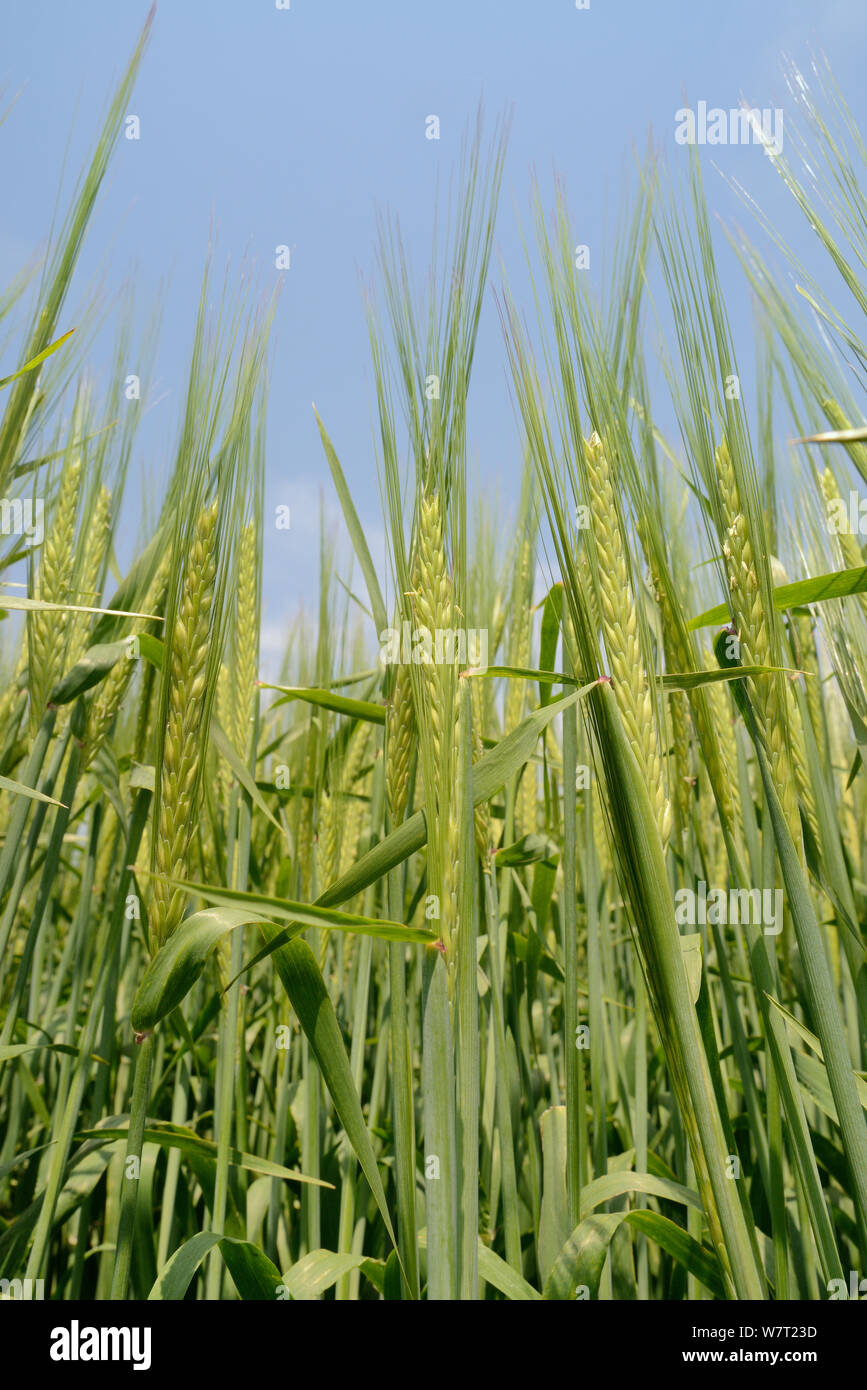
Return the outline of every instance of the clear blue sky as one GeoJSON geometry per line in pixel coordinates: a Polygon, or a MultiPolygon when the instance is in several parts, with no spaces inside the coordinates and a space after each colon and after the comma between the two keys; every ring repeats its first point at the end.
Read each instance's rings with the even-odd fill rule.
{"type": "MultiPolygon", "coordinates": [[[[867,9],[863,0],[722,0],[590,0],[590,10],[577,10],[573,0],[365,0],[294,0],[285,12],[271,0],[162,0],[131,111],[141,118],[141,140],[121,142],[82,257],[79,289],[101,272],[109,294],[134,267],[145,304],[169,272],[172,282],[159,353],[158,439],[169,442],[179,410],[185,364],[211,218],[217,229],[220,255],[238,263],[246,251],[271,268],[277,243],[293,248],[277,318],[269,440],[268,503],[289,503],[293,525],[266,550],[267,620],[271,644],[300,600],[314,596],[319,492],[331,488],[310,409],[315,400],[346,468],[363,520],[375,538],[382,531],[372,435],[373,406],[359,274],[372,271],[377,205],[398,211],[417,267],[427,262],[436,174],[446,181],[480,96],[490,117],[511,104],[514,114],[497,238],[499,254],[521,293],[523,256],[517,218],[527,216],[532,169],[549,191],[552,171],[560,172],[583,240],[595,247],[613,220],[635,146],[643,149],[650,131],[675,162],[674,111],[687,99],[729,109],[744,95],[754,106],[787,106],[780,55],[807,63],[810,45],[824,49],[863,129],[867,127],[867,9]],[[440,116],[441,140],[424,139],[425,116],[440,116]]],[[[0,285],[45,241],[62,169],[77,175],[148,7],[136,0],[44,0],[3,8],[0,83],[19,97],[0,135],[4,173],[0,239],[0,285]]],[[[476,486],[496,486],[506,506],[517,485],[520,460],[495,309],[487,303],[471,396],[470,465],[476,486]]],[[[720,165],[754,191],[796,246],[808,245],[794,209],[759,149],[724,147],[714,151],[720,165]]],[[[744,353],[752,332],[748,294],[735,264],[723,256],[729,310],[744,353]]],[[[709,201],[724,217],[745,216],[721,180],[708,170],[709,201]]],[[[160,462],[138,457],[130,480],[132,488],[160,462]]]]}

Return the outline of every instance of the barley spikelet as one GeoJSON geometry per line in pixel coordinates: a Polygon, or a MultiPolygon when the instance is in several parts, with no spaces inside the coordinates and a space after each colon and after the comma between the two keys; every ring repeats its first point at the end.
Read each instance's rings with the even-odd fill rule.
{"type": "MultiPolygon", "coordinates": [[[[848,568],[857,568],[863,566],[864,560],[862,549],[858,540],[847,527],[840,527],[835,525],[833,529],[838,539],[844,564],[848,568]]],[[[828,514],[829,530],[831,526],[832,513],[838,509],[838,505],[843,503],[834,474],[830,468],[825,468],[820,480],[823,496],[828,514]]],[[[857,597],[863,612],[867,615],[867,595],[860,593],[857,597]]]]}
{"type": "Polygon", "coordinates": [[[585,446],[592,505],[593,531],[597,554],[598,593],[600,616],[614,689],[624,726],[650,791],[662,840],[666,843],[671,832],[672,810],[666,794],[652,698],[642,655],[637,615],[607,457],[601,439],[595,433],[585,446]]]}
{"type": "MultiPolygon", "coordinates": [[[[105,486],[101,486],[88,522],[86,542],[81,571],[81,585],[76,602],[83,606],[97,606],[100,595],[100,576],[111,533],[111,494],[105,486]]],[[[75,613],[70,616],[68,656],[67,666],[71,667],[81,658],[88,643],[88,632],[92,615],[85,613],[75,613]]]]}
{"type": "MultiPolygon", "coordinates": [[[[149,619],[142,618],[134,620],[128,654],[114,664],[99,687],[89,711],[88,745],[85,757],[86,765],[90,765],[102,745],[127,693],[136,665],[135,639],[146,632],[150,625],[149,619]]],[[[143,612],[157,615],[163,606],[168,580],[169,562],[167,556],[161,563],[146,593],[143,605],[143,612]]]]}
{"type": "Polygon", "coordinates": [[[801,714],[791,682],[786,682],[787,699],[787,709],[789,722],[791,762],[795,778],[798,797],[815,841],[819,843],[818,823],[814,797],[810,780],[805,742],[801,722],[801,714]]]}
{"type": "Polygon", "coordinates": [[[342,817],[343,824],[340,847],[340,875],[347,871],[357,856],[363,827],[364,805],[358,794],[361,789],[357,784],[359,774],[364,765],[369,742],[370,724],[360,723],[350,741],[345,760],[341,779],[343,792],[350,793],[344,800],[345,810],[342,817]]]}
{"type": "MultiPolygon", "coordinates": [[[[741,811],[738,778],[738,755],[731,700],[729,695],[721,684],[710,684],[704,689],[712,727],[708,729],[708,736],[703,742],[709,776],[719,799],[721,814],[730,828],[741,824],[741,811]],[[706,756],[711,749],[712,755],[706,756]],[[722,756],[717,756],[717,749],[722,756]]],[[[709,656],[706,661],[707,667],[712,664],[709,656]]]]}
{"type": "Polygon", "coordinates": [[[238,582],[236,661],[234,675],[234,696],[233,729],[235,746],[244,762],[248,756],[251,733],[251,719],[257,679],[258,585],[257,538],[255,522],[250,522],[243,528],[240,547],[238,582]]]}
{"type": "MultiPolygon", "coordinates": [[[[234,706],[230,690],[231,680],[227,666],[224,661],[220,666],[217,678],[216,698],[215,705],[218,724],[226,734],[228,739],[234,743],[234,706]]],[[[217,752],[216,757],[217,780],[220,799],[224,804],[228,803],[232,781],[231,769],[223,756],[217,752]]]]}
{"type": "Polygon", "coordinates": [[[415,737],[415,720],[410,672],[406,665],[398,665],[387,716],[386,767],[386,793],[392,825],[397,826],[403,821],[407,805],[409,792],[410,760],[415,737]]]}
{"type": "MultiPolygon", "coordinates": [[[[763,606],[758,574],[728,446],[723,442],[716,451],[715,459],[726,528],[726,538],[723,549],[743,665],[773,665],[770,637],[763,606]]],[[[763,675],[754,678],[756,719],[766,747],[771,768],[795,844],[800,844],[801,830],[786,744],[786,709],[780,699],[780,690],[775,676],[763,675]]]]}
{"type": "MultiPolygon", "coordinates": [[[[692,759],[692,730],[689,701],[684,691],[672,691],[669,697],[667,707],[671,728],[671,737],[674,768],[674,806],[681,838],[685,832],[690,818],[694,781],[692,759]]],[[[638,527],[648,562],[650,584],[656,599],[662,621],[663,645],[667,669],[671,672],[689,670],[691,665],[689,654],[685,649],[680,630],[674,616],[669,591],[661,576],[654,554],[643,533],[644,527],[638,527]]]]}
{"type": "Polygon", "coordinates": [[[806,672],[805,689],[807,708],[817,747],[821,752],[824,740],[824,725],[820,673],[812,619],[805,614],[793,615],[794,630],[797,640],[797,659],[799,667],[806,672]]]}
{"type": "MultiPolygon", "coordinates": [[[[533,546],[527,538],[522,547],[516,630],[514,636],[515,664],[526,669],[531,663],[531,623],[533,546]]],[[[523,769],[516,799],[516,833],[518,837],[534,833],[537,827],[537,784],[536,767],[532,760],[528,760],[523,769]]],[[[511,729],[519,725],[525,715],[527,700],[527,682],[509,680],[506,699],[506,728],[511,729]]]]}
{"type": "MultiPolygon", "coordinates": [[[[430,852],[439,862],[433,866],[438,874],[440,905],[439,925],[445,958],[449,995],[452,1000],[456,974],[458,921],[455,884],[460,847],[457,819],[452,812],[456,771],[454,733],[457,717],[454,668],[432,661],[420,667],[426,694],[424,717],[428,721],[432,737],[436,786],[425,790],[432,794],[435,832],[429,839],[430,852]]],[[[452,628],[455,607],[453,583],[446,556],[443,513],[439,491],[433,491],[424,496],[420,503],[413,600],[417,627],[427,630],[431,638],[452,628]]]]}
{"type": "MultiPolygon", "coordinates": [[[[81,460],[77,456],[64,468],[52,525],[46,537],[35,596],[44,601],[63,603],[70,601],[69,580],[74,564],[76,519],[81,478],[81,460]]],[[[28,615],[30,706],[31,734],[35,734],[42,719],[50,692],[62,673],[70,615],[63,610],[49,611],[32,610],[28,615]]]]}
{"type": "MultiPolygon", "coordinates": [[[[301,898],[308,901],[312,895],[313,814],[313,799],[302,792],[298,799],[297,827],[296,832],[296,870],[301,898]]],[[[304,789],[313,787],[315,779],[317,738],[317,723],[311,719],[307,740],[307,751],[305,757],[302,781],[304,789]]]]}
{"type": "MultiPolygon", "coordinates": [[[[439,492],[433,492],[423,498],[420,505],[418,540],[415,559],[413,599],[417,628],[425,630],[433,642],[437,633],[452,629],[454,608],[452,583],[446,559],[442,513],[439,492]]],[[[425,710],[425,718],[429,721],[435,750],[435,760],[439,767],[445,727],[453,727],[455,714],[451,692],[451,673],[433,661],[421,666],[424,681],[428,689],[429,697],[425,710]],[[447,711],[445,707],[447,703],[452,707],[447,711]]]]}
{"type": "Polygon", "coordinates": [[[27,643],[26,638],[20,644],[17,662],[12,676],[0,698],[0,744],[5,743],[11,735],[13,728],[17,726],[27,699],[26,683],[22,679],[27,669],[28,659],[27,643]]]}
{"type": "MultiPolygon", "coordinates": [[[[170,664],[170,686],[163,758],[159,815],[159,832],[155,849],[156,874],[178,879],[185,877],[186,859],[196,815],[195,795],[202,752],[201,724],[205,706],[208,652],[216,568],[216,548],[217,502],[201,511],[185,570],[185,582],[172,637],[170,664]]],[[[181,920],[185,894],[155,879],[150,914],[151,949],[158,949],[171,935],[181,920]]]]}
{"type": "MultiPolygon", "coordinates": [[[[319,802],[319,818],[316,848],[317,854],[317,871],[319,892],[336,880],[339,860],[338,820],[334,799],[330,793],[323,789],[319,802]]],[[[324,971],[330,932],[323,928],[320,932],[319,948],[319,960],[320,970],[324,971]]]]}

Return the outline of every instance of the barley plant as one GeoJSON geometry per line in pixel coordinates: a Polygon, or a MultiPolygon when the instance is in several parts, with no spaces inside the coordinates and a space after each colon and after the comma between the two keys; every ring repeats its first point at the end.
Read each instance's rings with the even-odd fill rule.
{"type": "MultiPolygon", "coordinates": [[[[287,599],[285,654],[268,683],[260,664],[271,298],[205,269],[177,432],[124,574],[113,544],[137,442],[137,413],[116,408],[130,341],[149,362],[158,327],[122,305],[112,378],[94,376],[68,319],[67,290],[148,39],[147,28],[112,101],[90,165],[52,247],[4,389],[0,441],[3,595],[0,714],[0,1279],[44,1281],[50,1299],[816,1300],[850,1296],[849,1270],[867,1270],[867,782],[867,570],[862,549],[867,430],[856,386],[867,378],[866,150],[826,69],[789,75],[802,122],[796,157],[773,162],[843,286],[830,300],[800,267],[812,320],[766,256],[761,209],[755,238],[731,237],[755,305],[759,392],[745,389],[722,294],[701,165],[691,150],[675,175],[649,156],[624,211],[602,292],[591,294],[574,263],[575,235],[564,190],[534,189],[529,304],[491,263],[509,123],[471,129],[425,278],[415,276],[397,218],[384,216],[365,294],[386,563],[375,564],[340,462],[368,422],[315,420],[352,552],[322,522],[318,612],[296,619],[287,599]],[[495,297],[508,376],[522,477],[514,498],[480,495],[468,468],[468,403],[482,306],[495,297]]],[[[11,323],[24,302],[17,290],[0,301],[11,323]]]]}

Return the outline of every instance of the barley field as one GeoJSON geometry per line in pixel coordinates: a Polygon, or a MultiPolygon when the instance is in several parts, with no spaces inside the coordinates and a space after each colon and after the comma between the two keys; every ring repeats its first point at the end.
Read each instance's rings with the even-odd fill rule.
{"type": "Polygon", "coordinates": [[[867,573],[862,546],[867,475],[867,149],[827,68],[789,75],[803,143],[766,151],[835,277],[832,300],[793,261],[791,278],[771,269],[760,214],[732,241],[755,313],[760,389],[742,379],[716,260],[726,232],[713,227],[698,148],[670,168],[649,153],[625,202],[601,297],[585,288],[566,191],[537,188],[526,242],[534,295],[525,301],[494,254],[509,118],[471,123],[436,246],[406,248],[396,219],[384,215],[369,296],[346,311],[367,316],[386,562],[373,557],[339,455],[369,421],[317,419],[323,464],[353,554],[350,573],[323,530],[316,618],[287,611],[280,673],[262,679],[262,553],[276,518],[265,509],[273,297],[207,259],[167,487],[149,502],[149,532],[118,579],[114,543],[141,417],[121,408],[128,318],[120,322],[114,378],[95,380],[66,295],[148,42],[147,25],[52,243],[31,311],[22,278],[0,297],[6,375],[0,382],[0,661],[0,1274],[4,1298],[107,1300],[818,1301],[858,1297],[867,1258],[867,888],[864,749],[867,744],[867,573]],[[467,411],[480,313],[493,294],[502,331],[496,371],[507,372],[525,475],[505,517],[468,474],[467,411]]]}

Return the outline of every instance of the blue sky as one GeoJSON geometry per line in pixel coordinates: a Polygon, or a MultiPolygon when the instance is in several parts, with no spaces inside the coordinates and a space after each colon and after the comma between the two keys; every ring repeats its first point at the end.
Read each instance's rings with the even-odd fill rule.
{"type": "MultiPolygon", "coordinates": [[[[373,398],[359,276],[373,269],[376,208],[388,205],[399,214],[417,268],[426,264],[437,175],[445,186],[480,97],[490,118],[511,105],[513,117],[496,248],[520,298],[525,287],[519,217],[527,220],[532,171],[549,193],[554,170],[561,174],[583,242],[602,252],[638,150],[651,134],[676,167],[675,111],[687,100],[730,109],[743,94],[755,106],[787,106],[780,56],[807,63],[811,45],[824,50],[862,128],[866,128],[867,13],[863,0],[732,0],[712,6],[688,0],[592,0],[585,11],[569,0],[440,0],[435,6],[396,0],[291,0],[291,10],[277,10],[274,0],[163,0],[130,112],[140,117],[141,140],[121,142],[83,253],[77,284],[81,292],[99,274],[108,300],[133,271],[145,306],[168,274],[171,278],[158,362],[158,396],[130,481],[134,499],[142,476],[149,486],[174,435],[209,227],[217,227],[218,260],[255,257],[268,284],[278,243],[293,248],[276,319],[269,432],[268,505],[291,505],[292,531],[275,533],[266,550],[266,624],[272,651],[300,601],[315,598],[319,494],[325,491],[329,515],[338,518],[310,407],[314,399],[341,457],[374,547],[382,533],[373,439],[373,398]],[[425,140],[425,117],[434,112],[440,118],[441,140],[425,140]]],[[[45,0],[3,9],[0,81],[17,100],[0,134],[5,194],[0,222],[0,285],[45,242],[64,166],[68,184],[81,167],[148,6],[130,0],[45,0]]],[[[521,447],[513,418],[496,313],[490,298],[482,325],[471,399],[469,458],[473,487],[495,489],[507,508],[518,487],[521,447]]],[[[798,249],[808,248],[807,233],[760,149],[724,146],[713,152],[722,170],[746,184],[798,249]]],[[[746,360],[752,332],[749,297],[736,265],[726,251],[721,255],[729,312],[746,360]]],[[[746,216],[719,175],[707,170],[708,201],[726,219],[746,216]]]]}

